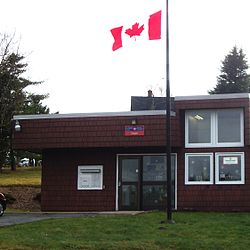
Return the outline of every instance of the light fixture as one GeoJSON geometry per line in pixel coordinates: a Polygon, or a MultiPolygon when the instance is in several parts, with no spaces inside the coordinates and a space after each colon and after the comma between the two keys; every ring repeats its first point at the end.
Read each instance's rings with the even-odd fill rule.
{"type": "Polygon", "coordinates": [[[193,117],[197,120],[201,120],[205,119],[201,116],[197,114],[198,115],[196,115],[193,117]]]}
{"type": "Polygon", "coordinates": [[[15,123],[15,127],[14,127],[16,132],[20,132],[21,130],[21,126],[18,120],[17,119],[15,123]]]}
{"type": "Polygon", "coordinates": [[[131,123],[132,125],[136,125],[137,124],[137,120],[136,119],[132,119],[131,123]]]}

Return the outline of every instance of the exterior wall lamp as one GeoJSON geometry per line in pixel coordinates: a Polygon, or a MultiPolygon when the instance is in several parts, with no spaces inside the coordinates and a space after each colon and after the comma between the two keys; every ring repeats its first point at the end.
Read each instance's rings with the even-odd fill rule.
{"type": "Polygon", "coordinates": [[[18,120],[16,120],[14,128],[16,132],[21,132],[21,126],[18,120]]]}
{"type": "Polygon", "coordinates": [[[136,119],[132,119],[131,124],[133,125],[137,125],[137,120],[136,119]]]}

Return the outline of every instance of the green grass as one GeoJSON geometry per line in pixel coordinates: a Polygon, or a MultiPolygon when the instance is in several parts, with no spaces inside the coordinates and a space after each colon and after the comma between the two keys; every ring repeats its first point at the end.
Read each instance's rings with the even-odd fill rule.
{"type": "Polygon", "coordinates": [[[250,217],[248,213],[202,213],[180,212],[174,213],[174,219],[177,224],[171,225],[159,223],[166,218],[165,213],[156,212],[132,216],[104,216],[88,217],[65,219],[53,219],[25,224],[0,228],[0,249],[20,249],[24,250],[33,249],[69,249],[102,250],[106,249],[113,250],[125,250],[129,249],[138,250],[181,249],[212,249],[216,250],[223,249],[249,249],[250,243],[250,217]]]}
{"type": "Polygon", "coordinates": [[[12,171],[8,168],[3,169],[2,173],[0,173],[0,186],[40,186],[41,184],[41,168],[39,167],[18,167],[16,171],[12,171]]]}

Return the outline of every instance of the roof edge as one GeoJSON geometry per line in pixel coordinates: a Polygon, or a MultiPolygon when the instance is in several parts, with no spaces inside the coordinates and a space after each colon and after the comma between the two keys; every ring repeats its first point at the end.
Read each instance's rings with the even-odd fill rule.
{"type": "Polygon", "coordinates": [[[249,93],[231,93],[229,94],[221,94],[203,95],[185,96],[177,96],[175,97],[175,101],[195,100],[208,100],[225,99],[231,99],[248,98],[249,100],[250,96],[249,93]]]}
{"type": "MultiPolygon", "coordinates": [[[[42,119],[53,119],[70,118],[99,117],[113,117],[132,116],[148,116],[161,115],[165,115],[167,111],[163,110],[151,110],[149,111],[132,111],[116,112],[86,113],[79,113],[59,114],[51,114],[31,115],[17,115],[13,116],[13,120],[23,120],[42,119]]],[[[171,115],[173,116],[176,114],[173,112],[171,112],[171,115]]]]}

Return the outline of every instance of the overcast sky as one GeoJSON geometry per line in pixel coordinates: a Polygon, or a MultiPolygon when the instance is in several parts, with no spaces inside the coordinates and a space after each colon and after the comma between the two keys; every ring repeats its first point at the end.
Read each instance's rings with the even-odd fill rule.
{"type": "MultiPolygon", "coordinates": [[[[146,95],[148,89],[152,89],[156,96],[160,94],[159,87],[165,88],[165,60],[166,56],[165,23],[165,0],[159,0],[68,0],[0,0],[1,7],[0,24],[0,33],[16,33],[16,38],[21,39],[20,50],[26,55],[29,66],[28,75],[31,80],[36,81],[43,80],[44,82],[40,87],[32,88],[33,92],[50,94],[49,99],[44,103],[50,107],[51,112],[72,113],[126,111],[130,110],[130,97],[137,95],[142,96],[146,95]],[[119,26],[129,28],[137,22],[146,26],[149,16],[159,10],[163,10],[162,21],[162,40],[150,41],[145,37],[146,31],[142,32],[142,37],[124,40],[124,45],[120,50],[112,51],[113,38],[109,30],[119,26]]],[[[204,95],[216,85],[216,77],[219,73],[221,62],[224,58],[235,45],[242,48],[250,63],[250,35],[249,31],[250,19],[250,0],[169,0],[170,56],[170,76],[171,92],[172,96],[195,95],[204,95]]]]}

